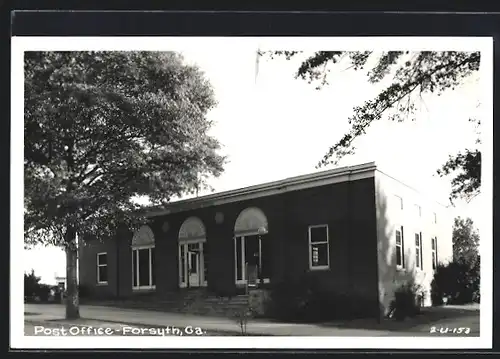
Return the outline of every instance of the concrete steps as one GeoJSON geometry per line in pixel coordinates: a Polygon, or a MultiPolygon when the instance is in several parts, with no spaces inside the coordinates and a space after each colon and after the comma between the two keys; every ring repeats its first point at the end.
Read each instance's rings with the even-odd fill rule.
{"type": "Polygon", "coordinates": [[[222,316],[227,317],[248,307],[249,300],[248,295],[239,295],[229,298],[227,297],[223,298],[212,295],[203,290],[187,290],[183,291],[159,295],[157,294],[139,295],[127,298],[97,303],[95,304],[131,309],[139,309],[152,310],[164,312],[170,312],[214,316],[222,316]]]}

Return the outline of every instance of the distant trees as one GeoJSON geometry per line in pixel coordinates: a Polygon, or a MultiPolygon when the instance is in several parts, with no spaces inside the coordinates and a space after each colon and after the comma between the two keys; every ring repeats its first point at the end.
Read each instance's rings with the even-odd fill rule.
{"type": "Polygon", "coordinates": [[[50,293],[50,286],[45,284],[41,283],[41,278],[35,275],[34,269],[29,273],[24,273],[24,294],[25,300],[31,301],[37,298],[41,301],[47,301],[50,293]]]}
{"type": "Polygon", "coordinates": [[[479,239],[479,234],[473,222],[469,217],[465,219],[458,217],[455,220],[453,230],[453,261],[446,265],[440,265],[436,270],[431,286],[432,302],[437,305],[442,304],[443,297],[448,298],[451,303],[461,304],[476,301],[480,301],[480,256],[478,251],[479,239]]]}
{"type": "Polygon", "coordinates": [[[465,218],[457,217],[454,221],[453,233],[452,237],[453,243],[453,259],[454,261],[466,264],[468,267],[473,268],[479,259],[479,254],[478,249],[480,237],[478,231],[475,227],[471,218],[465,218]]]}

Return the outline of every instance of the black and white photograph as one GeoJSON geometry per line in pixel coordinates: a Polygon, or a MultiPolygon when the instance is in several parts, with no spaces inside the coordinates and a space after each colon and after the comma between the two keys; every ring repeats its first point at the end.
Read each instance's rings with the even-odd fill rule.
{"type": "Polygon", "coordinates": [[[345,37],[161,37],[43,38],[12,38],[12,132],[11,335],[18,348],[388,348],[392,349],[491,348],[492,324],[493,42],[491,38],[345,37]],[[19,284],[24,272],[24,290],[19,284]]]}

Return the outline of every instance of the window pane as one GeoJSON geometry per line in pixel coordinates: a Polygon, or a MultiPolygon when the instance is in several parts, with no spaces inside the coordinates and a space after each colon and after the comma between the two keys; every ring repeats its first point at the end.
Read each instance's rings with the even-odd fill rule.
{"type": "Polygon", "coordinates": [[[107,264],[107,254],[103,253],[98,255],[98,265],[103,265],[107,264]]]}
{"type": "Polygon", "coordinates": [[[399,245],[401,244],[401,233],[398,229],[396,232],[396,244],[399,245]]]}
{"type": "Polygon", "coordinates": [[[189,246],[188,247],[189,251],[199,251],[200,247],[200,244],[198,243],[191,243],[187,245],[189,246]]]}
{"type": "Polygon", "coordinates": [[[320,242],[326,242],[327,240],[327,227],[325,226],[323,227],[314,227],[310,228],[310,237],[311,243],[320,242]]]}
{"type": "Polygon", "coordinates": [[[99,266],[98,269],[98,281],[101,282],[106,282],[108,281],[107,272],[107,266],[99,266]]]}
{"type": "Polygon", "coordinates": [[[397,246],[396,249],[396,253],[397,265],[402,266],[402,258],[401,247],[397,246]]]}
{"type": "Polygon", "coordinates": [[[417,247],[416,252],[416,267],[418,267],[419,269],[420,265],[420,251],[417,247]]]}
{"type": "Polygon", "coordinates": [[[149,286],[150,284],[149,261],[149,249],[140,249],[139,252],[139,286],[149,286]]]}
{"type": "Polygon", "coordinates": [[[238,280],[242,280],[242,260],[241,255],[242,257],[241,237],[237,237],[235,241],[236,241],[235,246],[236,244],[236,279],[238,280]]]}
{"type": "Polygon", "coordinates": [[[436,269],[436,257],[435,252],[432,252],[432,263],[433,269],[436,269]]]}
{"type": "Polygon", "coordinates": [[[197,274],[198,272],[198,252],[189,252],[190,260],[190,273],[193,274],[197,274]]]}
{"type": "Polygon", "coordinates": [[[258,266],[259,262],[259,241],[258,236],[245,236],[244,242],[245,248],[245,262],[250,266],[255,267],[253,266],[258,266]]]}
{"type": "Polygon", "coordinates": [[[132,252],[133,264],[132,263],[133,271],[133,287],[137,287],[138,286],[137,279],[137,256],[138,252],[137,250],[133,250],[132,252]]]}
{"type": "Polygon", "coordinates": [[[156,275],[155,257],[155,247],[151,248],[151,263],[152,279],[152,283],[153,287],[156,283],[156,279],[155,281],[156,275]]]}
{"type": "Polygon", "coordinates": [[[315,243],[311,245],[311,262],[313,267],[320,266],[327,266],[328,264],[328,245],[327,243],[323,243],[319,244],[315,243]]]}
{"type": "Polygon", "coordinates": [[[418,234],[415,234],[415,244],[418,248],[420,245],[420,239],[418,234]]]}

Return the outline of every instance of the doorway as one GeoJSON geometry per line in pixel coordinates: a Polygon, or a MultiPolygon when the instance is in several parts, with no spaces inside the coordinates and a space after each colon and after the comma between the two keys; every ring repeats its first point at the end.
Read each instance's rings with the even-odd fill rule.
{"type": "Polygon", "coordinates": [[[184,288],[187,287],[199,287],[206,286],[206,282],[204,266],[204,255],[203,250],[204,242],[196,242],[194,243],[183,243],[179,244],[180,272],[180,287],[184,288]]]}

